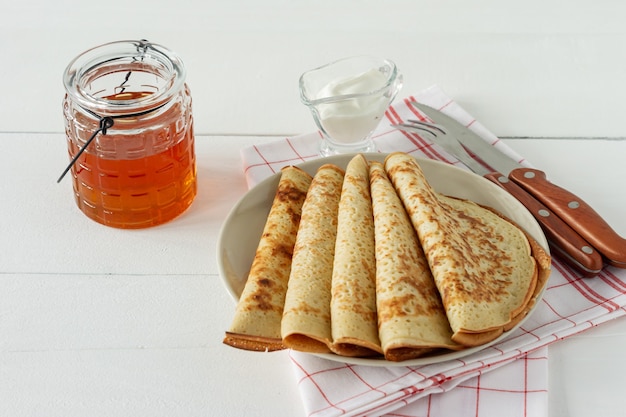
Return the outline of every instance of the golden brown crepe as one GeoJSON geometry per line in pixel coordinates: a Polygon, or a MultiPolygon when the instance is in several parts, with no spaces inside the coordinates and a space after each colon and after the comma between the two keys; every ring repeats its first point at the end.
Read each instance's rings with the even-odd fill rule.
{"type": "Polygon", "coordinates": [[[544,288],[550,273],[550,256],[534,239],[496,210],[468,201],[439,194],[430,187],[416,160],[405,153],[393,153],[386,158],[384,165],[377,162],[368,163],[362,155],[355,156],[344,171],[333,165],[322,165],[314,178],[297,168],[284,168],[275,197],[232,323],[223,342],[241,349],[264,351],[290,348],[310,352],[333,352],[339,355],[365,357],[384,355],[389,361],[401,361],[418,357],[437,349],[456,349],[488,343],[512,328],[529,313],[544,288]]]}
{"type": "Polygon", "coordinates": [[[238,303],[232,323],[222,342],[231,346],[247,350],[268,351],[284,349],[280,331],[285,297],[291,267],[293,250],[300,221],[302,206],[312,179],[310,175],[298,168],[289,166],[282,169],[279,184],[244,288],[238,303]]]}
{"type": "Polygon", "coordinates": [[[331,347],[332,351],[342,356],[369,356],[382,354],[377,328],[376,303],[374,229],[369,180],[369,168],[366,160],[360,153],[350,161],[346,169],[338,213],[338,224],[333,267],[331,309],[333,343],[331,347]]]}
{"type": "Polygon", "coordinates": [[[409,218],[381,163],[377,162],[370,162],[370,180],[375,229],[377,310],[380,342],[386,359],[392,361],[401,361],[416,358],[439,348],[458,349],[463,347],[451,341],[452,332],[425,256],[409,218]]]}
{"type": "Polygon", "coordinates": [[[332,343],[330,306],[331,298],[331,285],[337,227],[337,215],[344,177],[344,171],[335,165],[325,164],[318,169],[312,182],[302,209],[302,215],[294,249],[292,265],[282,320],[282,327],[281,331],[284,344],[288,347],[296,350],[308,352],[329,352],[332,343]]]}
{"type": "Polygon", "coordinates": [[[385,168],[410,217],[426,256],[453,332],[452,341],[469,346],[481,345],[496,338],[525,310],[535,291],[538,274],[538,269],[525,234],[518,227],[489,210],[469,201],[454,199],[439,195],[428,184],[416,160],[407,154],[393,153],[385,159],[385,168]]]}

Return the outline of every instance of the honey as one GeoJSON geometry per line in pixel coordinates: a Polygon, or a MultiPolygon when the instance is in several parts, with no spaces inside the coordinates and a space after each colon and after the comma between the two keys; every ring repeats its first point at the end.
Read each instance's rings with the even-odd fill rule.
{"type": "Polygon", "coordinates": [[[180,215],[191,205],[197,193],[193,124],[191,109],[191,96],[187,85],[180,82],[181,69],[166,67],[170,57],[159,47],[138,42],[122,50],[119,61],[113,64],[108,59],[100,66],[91,64],[89,71],[74,79],[74,89],[69,88],[64,101],[65,124],[69,155],[72,160],[84,149],[71,168],[74,194],[77,206],[88,217],[105,225],[120,228],[142,228],[162,224],[180,215]],[[108,118],[113,122],[105,131],[100,131],[102,118],[108,118]]]}

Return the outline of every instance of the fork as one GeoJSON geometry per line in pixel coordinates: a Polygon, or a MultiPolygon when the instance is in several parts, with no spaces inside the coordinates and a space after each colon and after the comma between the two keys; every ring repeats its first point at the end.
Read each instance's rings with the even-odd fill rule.
{"type": "Polygon", "coordinates": [[[392,125],[397,128],[401,127],[404,130],[419,133],[425,132],[431,135],[433,142],[443,147],[446,151],[455,156],[464,164],[474,172],[480,175],[486,175],[492,172],[480,164],[472,157],[458,140],[452,136],[448,135],[444,127],[436,124],[413,119],[409,119],[406,123],[392,125]]]}

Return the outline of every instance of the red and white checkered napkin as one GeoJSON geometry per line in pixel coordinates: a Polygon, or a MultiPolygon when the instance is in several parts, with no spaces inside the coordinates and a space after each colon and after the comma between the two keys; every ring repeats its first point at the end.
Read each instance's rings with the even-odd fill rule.
{"type": "MultiPolygon", "coordinates": [[[[302,398],[308,416],[427,416],[434,417],[461,416],[547,416],[547,345],[601,323],[626,314],[626,271],[608,266],[594,279],[582,279],[566,265],[555,258],[552,273],[542,300],[527,321],[503,342],[458,360],[417,367],[398,366],[378,367],[345,364],[298,352],[290,352],[302,398]]],[[[441,110],[476,132],[487,141],[521,162],[526,162],[476,121],[436,86],[394,103],[373,137],[380,152],[403,151],[414,155],[443,161],[463,167],[461,163],[424,137],[395,130],[389,124],[421,116],[409,103],[415,100],[441,110]]],[[[318,157],[319,132],[243,149],[242,156],[246,176],[249,186],[280,170],[283,166],[318,157]]]]}

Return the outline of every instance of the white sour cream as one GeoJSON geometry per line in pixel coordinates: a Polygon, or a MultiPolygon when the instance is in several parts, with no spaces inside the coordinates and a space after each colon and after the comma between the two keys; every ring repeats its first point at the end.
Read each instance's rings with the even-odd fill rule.
{"type": "Polygon", "coordinates": [[[347,78],[333,81],[320,90],[317,99],[336,96],[337,100],[333,100],[328,103],[318,105],[318,109],[320,122],[326,132],[335,142],[347,144],[362,141],[375,129],[383,115],[389,103],[389,97],[385,97],[386,90],[379,91],[387,82],[387,77],[375,68],[366,72],[347,78]],[[353,98],[344,98],[340,97],[351,94],[357,94],[360,96],[353,98]]]}

